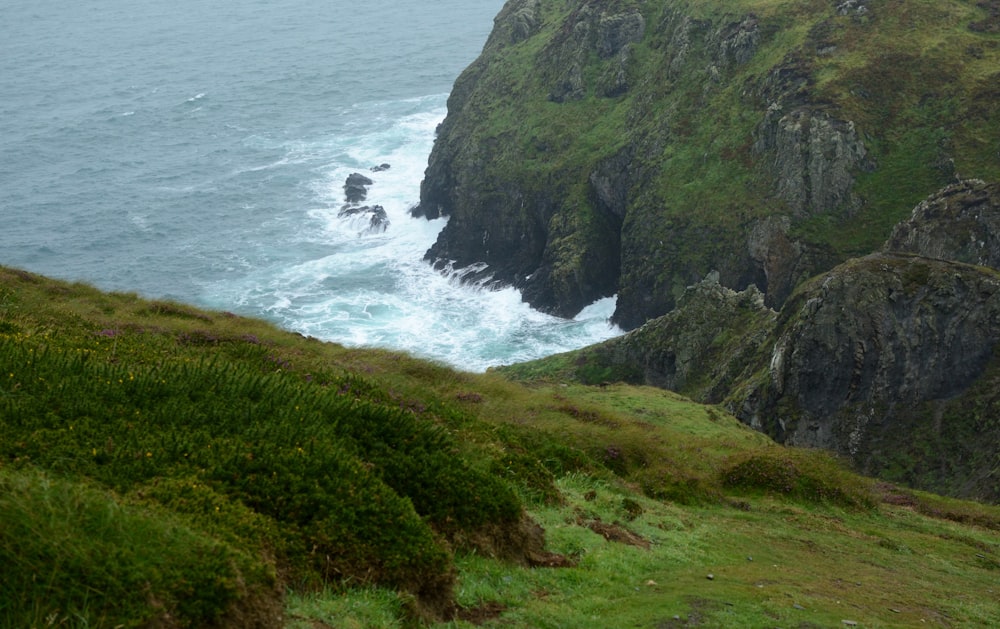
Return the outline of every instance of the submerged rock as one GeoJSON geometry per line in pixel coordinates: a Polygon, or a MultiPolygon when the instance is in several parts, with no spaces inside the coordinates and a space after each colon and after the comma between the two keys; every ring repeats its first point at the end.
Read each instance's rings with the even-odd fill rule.
{"type": "Polygon", "coordinates": [[[363,217],[366,216],[369,218],[367,229],[365,231],[369,233],[380,233],[384,232],[388,229],[390,222],[384,209],[381,205],[363,206],[355,206],[345,205],[338,214],[339,218],[363,217]]]}

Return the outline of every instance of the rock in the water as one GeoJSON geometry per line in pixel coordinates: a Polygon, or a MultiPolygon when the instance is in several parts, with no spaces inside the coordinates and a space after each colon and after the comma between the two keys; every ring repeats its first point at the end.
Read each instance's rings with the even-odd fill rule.
{"type": "Polygon", "coordinates": [[[371,172],[381,172],[390,169],[391,165],[387,163],[383,163],[376,166],[371,167],[371,172]]]}
{"type": "Polygon", "coordinates": [[[390,222],[384,209],[381,205],[363,206],[344,205],[338,215],[339,218],[363,217],[367,216],[369,219],[365,232],[370,233],[380,233],[384,232],[388,229],[390,222]]]}
{"type": "MultiPolygon", "coordinates": [[[[381,205],[359,205],[367,197],[368,187],[374,183],[371,179],[358,173],[353,173],[347,177],[344,187],[346,203],[338,214],[338,218],[350,219],[369,218],[361,232],[372,234],[385,232],[389,226],[390,222],[384,209],[381,205]]],[[[383,170],[389,168],[389,164],[382,164],[381,166],[375,167],[383,170]]]]}
{"type": "Polygon", "coordinates": [[[345,197],[347,202],[352,204],[359,203],[365,200],[368,192],[367,187],[374,183],[372,180],[358,173],[353,173],[347,177],[344,187],[345,197]]]}

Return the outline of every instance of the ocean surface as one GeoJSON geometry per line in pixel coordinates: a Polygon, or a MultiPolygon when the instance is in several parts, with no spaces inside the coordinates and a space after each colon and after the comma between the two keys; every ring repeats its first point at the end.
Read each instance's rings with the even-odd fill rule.
{"type": "Polygon", "coordinates": [[[164,298],[266,319],[293,331],[352,346],[379,346],[403,350],[474,371],[580,347],[620,333],[608,324],[614,299],[599,301],[571,322],[532,311],[514,290],[488,291],[437,273],[421,258],[445,223],[410,218],[437,126],[446,113],[446,97],[456,76],[479,54],[502,0],[441,0],[431,3],[408,0],[249,0],[228,3],[146,0],[3,0],[0,15],[0,264],[154,298],[164,298]],[[372,178],[365,203],[384,206],[390,223],[386,232],[371,232],[366,219],[340,218],[346,177],[355,171],[372,178]],[[371,167],[385,163],[391,168],[373,173],[371,167]]]}

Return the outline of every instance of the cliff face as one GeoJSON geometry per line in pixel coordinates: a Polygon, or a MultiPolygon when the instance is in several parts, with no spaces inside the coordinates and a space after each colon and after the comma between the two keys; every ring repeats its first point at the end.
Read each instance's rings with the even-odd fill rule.
{"type": "Polygon", "coordinates": [[[770,307],[780,307],[799,282],[848,258],[875,250],[912,205],[957,176],[1000,179],[1000,110],[1000,41],[990,29],[990,10],[962,0],[852,0],[773,3],[760,0],[698,3],[681,0],[510,0],[502,10],[482,54],[457,81],[422,184],[417,215],[451,217],[427,257],[440,267],[466,269],[469,277],[519,286],[526,300],[543,310],[569,317],[594,299],[618,292],[617,322],[628,329],[671,310],[686,288],[717,270],[721,285],[738,290],[756,285],[770,307]]]}
{"type": "Polygon", "coordinates": [[[784,443],[835,450],[867,473],[944,493],[1000,502],[1000,272],[997,246],[1000,221],[1000,185],[968,180],[947,186],[917,205],[909,218],[896,226],[882,253],[847,261],[799,286],[777,314],[765,306],[754,286],[740,294],[721,286],[710,278],[688,288],[671,313],[653,320],[623,336],[577,352],[570,361],[575,372],[563,375],[587,381],[618,379],[672,389],[704,402],[725,404],[742,421],[784,443]]]}
{"type": "Polygon", "coordinates": [[[1000,500],[1000,483],[993,477],[1000,467],[995,448],[1000,441],[1000,400],[996,397],[1000,360],[995,351],[1000,340],[1000,275],[990,269],[900,254],[878,254],[846,263],[804,285],[786,304],[774,333],[765,381],[735,392],[731,400],[740,419],[788,444],[828,448],[849,457],[862,471],[966,496],[1000,500]]]}

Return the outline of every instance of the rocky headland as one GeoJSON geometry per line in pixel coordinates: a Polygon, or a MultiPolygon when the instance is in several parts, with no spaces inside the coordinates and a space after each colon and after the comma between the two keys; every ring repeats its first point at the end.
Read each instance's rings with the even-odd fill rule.
{"type": "Polygon", "coordinates": [[[960,495],[1000,501],[996,388],[998,325],[998,183],[1000,179],[1000,52],[994,3],[881,1],[846,0],[785,4],[745,0],[735,2],[510,0],[501,12],[481,56],[458,79],[430,158],[415,215],[451,218],[426,258],[441,267],[475,269],[467,278],[517,286],[532,306],[566,317],[598,298],[618,293],[615,320],[629,335],[573,354],[569,376],[587,382],[627,381],[674,389],[701,401],[723,404],[743,421],[785,443],[834,449],[865,472],[960,495]]]}
{"type": "Polygon", "coordinates": [[[618,294],[615,322],[629,330],[672,310],[686,287],[717,271],[721,285],[739,291],[755,285],[769,306],[779,308],[799,283],[844,261],[876,250],[917,202],[958,178],[1000,179],[1000,43],[988,28],[993,10],[985,3],[920,1],[901,6],[877,0],[846,0],[785,4],[745,0],[736,2],[511,0],[502,10],[482,54],[457,80],[423,180],[417,215],[452,217],[426,258],[440,266],[482,268],[469,279],[489,278],[521,289],[525,299],[541,310],[569,317],[597,298],[618,294]]]}
{"type": "Polygon", "coordinates": [[[882,251],[847,261],[799,286],[777,312],[767,306],[755,286],[739,292],[723,287],[713,275],[685,290],[674,310],[623,336],[573,354],[571,378],[587,381],[623,381],[672,389],[702,402],[721,404],[747,424],[786,444],[825,448],[841,454],[866,473],[938,491],[996,502],[1000,501],[997,450],[1000,434],[1000,277],[995,250],[1000,222],[1000,186],[973,180],[949,185],[916,206],[909,218],[897,225],[882,251]]]}

